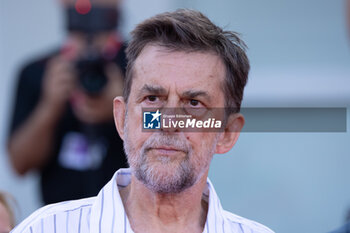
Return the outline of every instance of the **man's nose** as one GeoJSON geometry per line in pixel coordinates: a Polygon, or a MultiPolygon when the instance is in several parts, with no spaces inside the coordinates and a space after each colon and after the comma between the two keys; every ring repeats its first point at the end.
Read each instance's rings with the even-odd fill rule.
{"type": "Polygon", "coordinates": [[[179,129],[178,128],[176,117],[176,108],[172,107],[167,107],[162,109],[162,124],[161,131],[164,132],[170,133],[174,132],[178,132],[179,129]]]}
{"type": "Polygon", "coordinates": [[[166,102],[164,106],[164,108],[170,109],[174,109],[182,107],[181,106],[181,100],[178,96],[174,95],[169,95],[166,102]]]}

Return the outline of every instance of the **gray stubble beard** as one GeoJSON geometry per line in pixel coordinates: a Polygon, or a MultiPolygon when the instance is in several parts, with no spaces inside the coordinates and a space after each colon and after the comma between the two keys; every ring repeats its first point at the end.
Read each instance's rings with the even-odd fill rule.
{"type": "Polygon", "coordinates": [[[210,147],[203,142],[203,146],[205,149],[202,155],[194,154],[191,146],[184,136],[182,137],[178,134],[172,134],[158,131],[153,133],[145,142],[139,151],[135,149],[130,138],[129,139],[127,114],[126,113],[124,128],[124,149],[130,166],[135,177],[145,185],[150,190],[157,193],[179,193],[192,186],[200,179],[209,168],[210,162],[215,151],[216,142],[210,147]],[[161,145],[172,146],[176,148],[181,148],[185,154],[183,159],[174,170],[174,161],[167,157],[161,157],[157,158],[157,165],[151,164],[147,155],[147,152],[149,152],[150,148],[161,145]],[[169,169],[176,171],[169,173],[169,169]],[[160,165],[165,167],[157,169],[160,165]]]}

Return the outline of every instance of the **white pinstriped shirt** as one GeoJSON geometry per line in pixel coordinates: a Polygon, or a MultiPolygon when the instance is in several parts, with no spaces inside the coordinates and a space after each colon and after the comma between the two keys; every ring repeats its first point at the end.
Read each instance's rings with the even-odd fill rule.
{"type": "MultiPolygon", "coordinates": [[[[59,203],[46,206],[36,211],[15,228],[11,233],[133,233],[129,221],[127,217],[119,194],[118,187],[125,187],[131,182],[131,169],[120,169],[114,175],[111,181],[106,184],[96,197],[59,203]]],[[[238,216],[223,210],[217,195],[211,183],[208,178],[207,183],[207,187],[203,195],[208,198],[209,204],[207,219],[203,233],[274,233],[270,229],[258,223],[238,216]]]]}

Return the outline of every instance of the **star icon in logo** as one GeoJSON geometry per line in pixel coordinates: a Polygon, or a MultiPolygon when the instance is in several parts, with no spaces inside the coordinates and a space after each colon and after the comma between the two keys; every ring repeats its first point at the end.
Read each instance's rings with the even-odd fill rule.
{"type": "Polygon", "coordinates": [[[156,118],[157,120],[160,115],[161,117],[161,112],[160,114],[158,109],[156,113],[153,113],[151,114],[153,117],[151,121],[152,123],[156,118]]]}

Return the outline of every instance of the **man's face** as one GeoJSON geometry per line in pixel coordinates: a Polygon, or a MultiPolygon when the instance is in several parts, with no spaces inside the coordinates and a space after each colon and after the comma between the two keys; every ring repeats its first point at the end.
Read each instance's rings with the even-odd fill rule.
{"type": "Polygon", "coordinates": [[[152,190],[161,193],[175,193],[180,192],[196,183],[208,170],[210,162],[215,151],[219,133],[201,131],[197,132],[182,132],[174,129],[149,132],[142,132],[142,108],[223,108],[225,103],[222,89],[225,73],[224,65],[219,57],[209,52],[179,52],[169,51],[162,47],[148,44],[143,50],[135,62],[133,70],[133,80],[131,90],[126,109],[127,113],[124,126],[124,145],[129,163],[136,177],[152,190]]]}

